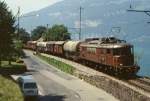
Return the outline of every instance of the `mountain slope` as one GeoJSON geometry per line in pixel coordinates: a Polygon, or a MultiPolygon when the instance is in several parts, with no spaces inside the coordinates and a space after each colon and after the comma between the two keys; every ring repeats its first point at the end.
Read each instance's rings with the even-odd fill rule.
{"type": "MultiPolygon", "coordinates": [[[[49,25],[58,24],[64,24],[69,27],[74,28],[74,27],[78,28],[79,26],[79,8],[81,4],[83,8],[82,13],[82,38],[89,37],[99,36],[102,34],[106,35],[104,34],[111,32],[112,27],[121,27],[121,31],[117,36],[121,37],[123,33],[124,36],[128,35],[128,38],[136,40],[137,36],[144,36],[141,34],[147,35],[149,32],[149,24],[148,26],[147,22],[149,19],[149,17],[143,13],[126,12],[129,7],[130,3],[132,3],[134,8],[134,5],[136,5],[135,8],[140,9],[146,9],[149,7],[150,1],[145,0],[141,1],[130,2],[130,0],[81,0],[65,0],[63,1],[55,4],[51,6],[45,8],[38,11],[27,14],[28,16],[37,14],[40,16],[36,17],[30,17],[22,18],[21,23],[22,26],[29,30],[32,30],[35,26],[42,25],[51,24],[49,25]],[[144,4],[145,8],[141,8],[144,4]]],[[[77,32],[77,30],[72,30],[73,33],[77,32]]],[[[113,33],[110,34],[114,34],[114,31],[113,33]]]]}

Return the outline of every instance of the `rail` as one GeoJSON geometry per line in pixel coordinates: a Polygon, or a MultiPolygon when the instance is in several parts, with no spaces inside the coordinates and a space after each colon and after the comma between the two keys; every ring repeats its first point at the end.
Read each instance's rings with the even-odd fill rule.
{"type": "Polygon", "coordinates": [[[150,93],[150,79],[144,77],[142,78],[137,78],[132,80],[128,80],[127,82],[132,85],[138,87],[140,89],[150,93]]]}

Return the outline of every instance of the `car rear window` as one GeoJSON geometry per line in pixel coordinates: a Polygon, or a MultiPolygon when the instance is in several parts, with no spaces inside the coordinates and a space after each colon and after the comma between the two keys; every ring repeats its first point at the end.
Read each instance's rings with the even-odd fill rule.
{"type": "Polygon", "coordinates": [[[37,87],[36,83],[25,83],[24,86],[25,89],[37,88],[37,87]]]}

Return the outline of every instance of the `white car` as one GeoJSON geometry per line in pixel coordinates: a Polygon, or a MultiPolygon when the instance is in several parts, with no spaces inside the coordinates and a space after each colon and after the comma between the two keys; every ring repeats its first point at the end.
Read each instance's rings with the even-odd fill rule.
{"type": "Polygon", "coordinates": [[[24,76],[21,76],[18,78],[18,82],[22,92],[23,92],[24,96],[27,97],[37,97],[38,95],[38,88],[36,83],[32,76],[33,75],[28,75],[24,76]]]}

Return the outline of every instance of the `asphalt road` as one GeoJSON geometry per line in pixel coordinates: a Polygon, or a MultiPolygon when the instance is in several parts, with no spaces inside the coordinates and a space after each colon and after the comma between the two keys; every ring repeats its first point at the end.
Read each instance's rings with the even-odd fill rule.
{"type": "Polygon", "coordinates": [[[32,74],[36,82],[37,82],[40,93],[39,97],[38,98],[39,101],[117,101],[114,97],[108,94],[104,91],[97,88],[88,84],[77,78],[63,72],[49,65],[45,62],[33,55],[33,52],[29,51],[25,51],[26,55],[26,58],[24,58],[24,62],[25,62],[29,70],[28,74],[32,74]]]}
{"type": "MultiPolygon", "coordinates": [[[[43,75],[38,71],[42,70],[46,70],[51,71],[57,73],[57,75],[60,75],[56,72],[58,71],[48,67],[50,66],[48,65],[47,65],[41,62],[34,56],[33,56],[31,52],[27,52],[26,50],[26,58],[24,58],[24,60],[30,72],[27,73],[32,74],[37,83],[39,87],[40,92],[39,99],[41,101],[80,101],[80,97],[77,96],[79,95],[75,92],[63,86],[49,78],[43,75]]],[[[67,77],[64,76],[64,78],[68,79],[69,77],[65,76],[67,77]]]]}

